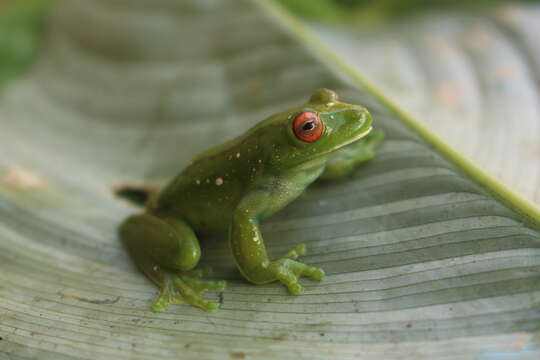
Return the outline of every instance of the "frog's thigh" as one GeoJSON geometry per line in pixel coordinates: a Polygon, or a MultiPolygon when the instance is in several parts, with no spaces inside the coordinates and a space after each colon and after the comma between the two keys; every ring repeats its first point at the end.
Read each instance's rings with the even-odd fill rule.
{"type": "Polygon", "coordinates": [[[194,233],[187,223],[179,219],[171,217],[160,217],[147,213],[145,214],[131,216],[120,226],[120,235],[124,243],[138,264],[146,273],[145,267],[149,266],[153,267],[157,265],[167,268],[184,271],[190,270],[196,266],[200,258],[200,248],[199,243],[194,233]]]}

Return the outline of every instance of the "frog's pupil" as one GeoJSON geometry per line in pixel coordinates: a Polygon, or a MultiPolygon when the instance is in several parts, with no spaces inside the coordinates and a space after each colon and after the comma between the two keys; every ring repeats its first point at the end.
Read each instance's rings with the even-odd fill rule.
{"type": "Polygon", "coordinates": [[[308,131],[313,129],[315,126],[315,125],[314,121],[310,121],[306,123],[305,123],[302,128],[304,131],[308,131]]]}

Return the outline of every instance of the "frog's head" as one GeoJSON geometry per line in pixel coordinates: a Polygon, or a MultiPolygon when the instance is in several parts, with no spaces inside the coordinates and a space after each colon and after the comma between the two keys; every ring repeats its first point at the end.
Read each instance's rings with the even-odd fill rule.
{"type": "Polygon", "coordinates": [[[272,142],[272,149],[267,149],[273,154],[271,163],[281,168],[293,167],[330,153],[363,137],[371,131],[372,121],[370,114],[365,107],[358,105],[353,105],[341,102],[336,92],[326,89],[317,89],[307,103],[301,106],[293,108],[277,114],[268,119],[262,124],[270,125],[273,129],[270,133],[270,137],[265,137],[266,130],[258,134],[272,142]]]}

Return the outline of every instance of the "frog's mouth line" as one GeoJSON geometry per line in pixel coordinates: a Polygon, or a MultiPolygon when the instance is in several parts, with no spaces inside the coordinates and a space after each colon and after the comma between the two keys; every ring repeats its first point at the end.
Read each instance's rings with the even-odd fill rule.
{"type": "Polygon", "coordinates": [[[319,156],[323,156],[336,150],[346,146],[354,142],[359,140],[371,132],[373,128],[371,125],[370,127],[356,136],[344,143],[337,146],[318,155],[319,156]]]}
{"type": "Polygon", "coordinates": [[[346,142],[342,144],[338,147],[336,148],[340,148],[348,145],[362,138],[371,132],[373,128],[371,125],[367,130],[359,134],[353,138],[346,142]]]}

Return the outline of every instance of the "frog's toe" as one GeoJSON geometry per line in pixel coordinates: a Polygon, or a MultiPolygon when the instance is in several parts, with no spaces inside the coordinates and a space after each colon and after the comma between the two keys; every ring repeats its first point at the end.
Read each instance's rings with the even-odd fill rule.
{"type": "Polygon", "coordinates": [[[305,255],[306,251],[306,245],[302,243],[301,244],[297,244],[294,248],[282,256],[281,259],[294,259],[292,260],[298,259],[300,255],[301,256],[305,255]]]}
{"type": "Polygon", "coordinates": [[[324,276],[324,270],[304,264],[300,262],[289,259],[278,259],[270,267],[271,271],[273,271],[278,281],[286,286],[291,294],[298,295],[302,293],[303,289],[299,282],[300,276],[306,276],[314,280],[321,280],[324,276]]]}
{"type": "Polygon", "coordinates": [[[299,255],[297,256],[302,256],[306,254],[306,252],[307,248],[305,244],[301,243],[295,246],[293,250],[294,251],[299,255]]]}
{"type": "Polygon", "coordinates": [[[198,280],[191,282],[191,286],[195,289],[196,289],[200,292],[209,291],[221,291],[225,289],[226,287],[226,281],[222,280],[218,281],[198,280]]]}
{"type": "Polygon", "coordinates": [[[205,305],[204,306],[204,310],[208,312],[214,312],[218,310],[220,306],[219,302],[211,301],[207,301],[205,305]]]}
{"type": "Polygon", "coordinates": [[[325,276],[325,271],[321,269],[316,267],[306,266],[307,267],[303,270],[303,274],[313,280],[319,281],[323,279],[325,276]]]}
{"type": "Polygon", "coordinates": [[[170,297],[170,303],[177,304],[189,304],[197,307],[203,310],[208,311],[216,311],[219,307],[219,303],[207,300],[200,294],[196,292],[192,292],[188,291],[186,294],[174,295],[170,297]]]}
{"type": "Polygon", "coordinates": [[[297,282],[293,282],[289,284],[286,284],[288,290],[290,294],[295,295],[301,295],[303,292],[303,287],[297,282]]]}
{"type": "Polygon", "coordinates": [[[182,276],[182,280],[187,284],[194,290],[200,293],[210,290],[219,291],[226,289],[226,281],[222,280],[218,281],[204,280],[190,277],[186,276],[182,276]]]}
{"type": "Polygon", "coordinates": [[[180,294],[178,296],[183,303],[188,303],[207,311],[215,311],[219,307],[219,303],[206,300],[202,295],[204,291],[213,290],[220,291],[225,289],[226,285],[226,281],[215,281],[203,280],[184,275],[179,275],[174,281],[175,290],[180,294]]]}
{"type": "Polygon", "coordinates": [[[207,265],[203,267],[202,268],[188,271],[183,273],[184,274],[191,277],[198,278],[208,277],[212,276],[213,272],[213,268],[209,265],[207,265]]]}
{"type": "Polygon", "coordinates": [[[219,302],[205,300],[201,295],[196,293],[192,293],[192,294],[184,296],[184,295],[173,296],[170,302],[177,304],[184,304],[188,303],[201,309],[208,312],[213,312],[219,309],[219,302]]]}
{"type": "Polygon", "coordinates": [[[298,283],[298,276],[295,275],[286,269],[282,268],[280,268],[277,274],[277,277],[278,281],[285,285],[288,289],[290,293],[294,295],[298,295],[302,293],[304,291],[303,290],[302,286],[298,283]]]}
{"type": "Polygon", "coordinates": [[[160,294],[156,298],[153,302],[151,306],[152,311],[157,312],[164,312],[167,308],[170,302],[171,302],[169,296],[165,297],[160,294]]]}
{"type": "Polygon", "coordinates": [[[200,308],[206,311],[216,311],[219,307],[219,303],[206,300],[202,295],[206,291],[211,290],[220,291],[225,289],[226,285],[226,281],[212,281],[200,279],[205,270],[203,269],[198,272],[192,271],[184,273],[168,271],[163,271],[164,281],[156,298],[152,304],[152,310],[156,312],[161,312],[165,311],[170,303],[177,304],[189,304],[200,308]]]}

